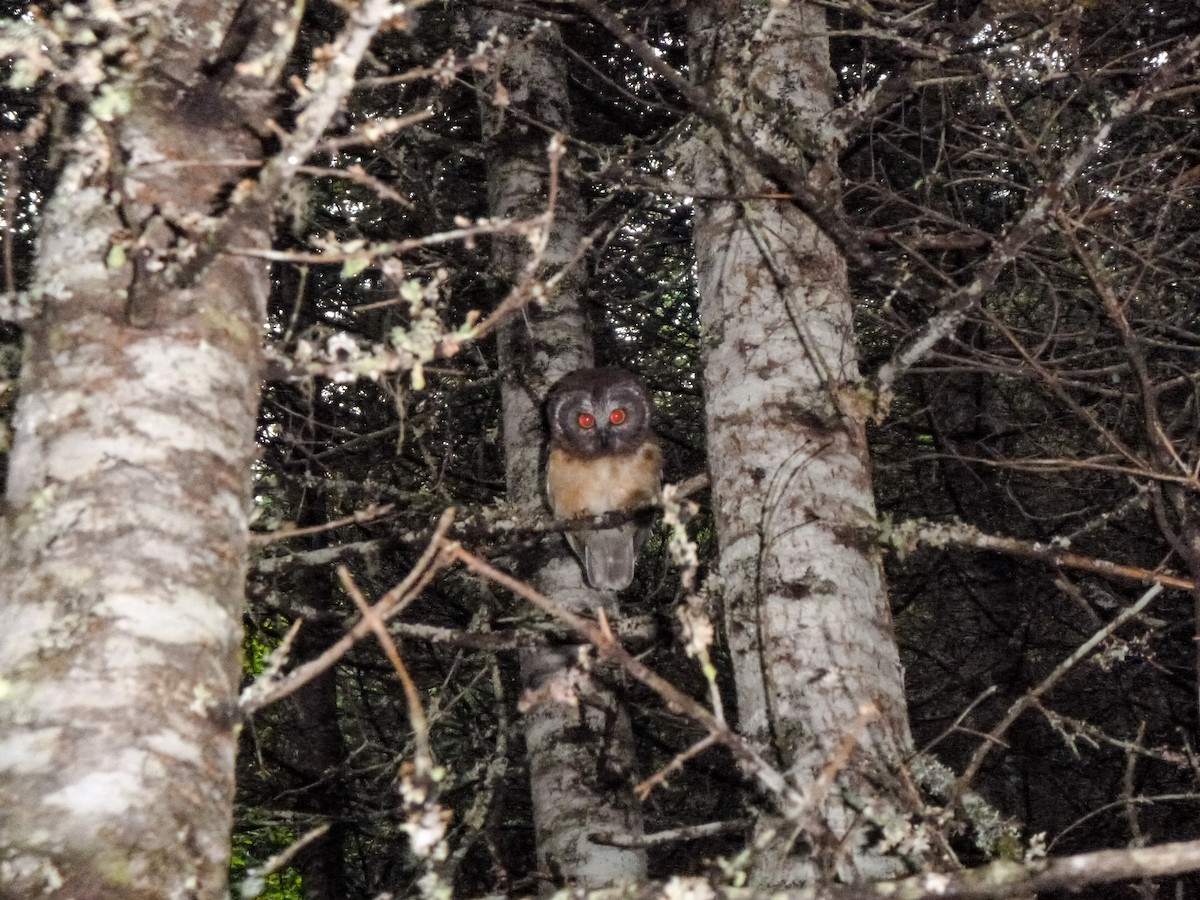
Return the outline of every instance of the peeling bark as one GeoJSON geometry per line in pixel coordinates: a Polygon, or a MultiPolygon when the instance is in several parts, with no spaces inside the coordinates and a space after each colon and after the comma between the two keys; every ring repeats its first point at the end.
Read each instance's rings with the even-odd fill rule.
{"type": "MultiPolygon", "coordinates": [[[[727,628],[736,681],[740,730],[771,748],[796,784],[813,798],[798,846],[785,840],[764,855],[756,876],[766,884],[795,884],[835,874],[847,879],[894,874],[896,865],[869,850],[856,807],[876,798],[887,773],[910,748],[902,679],[879,558],[852,530],[875,516],[863,418],[853,398],[859,379],[846,267],[835,246],[797,207],[782,201],[703,201],[696,202],[695,235],[702,322],[712,341],[705,367],[708,441],[727,628]],[[834,787],[814,797],[818,774],[829,765],[839,774],[834,787]],[[864,731],[864,710],[879,711],[864,731]],[[847,760],[839,758],[847,745],[856,747],[847,760]]],[[[689,25],[694,67],[721,108],[753,146],[810,171],[810,181],[832,191],[836,183],[821,156],[820,123],[830,107],[833,88],[822,7],[812,3],[744,4],[693,4],[689,25]]],[[[693,166],[699,194],[733,198],[775,191],[720,135],[706,127],[694,146],[693,166]]]]}
{"type": "Polygon", "coordinates": [[[107,86],[129,99],[129,113],[104,123],[87,114],[67,149],[67,164],[45,216],[33,289],[45,306],[28,328],[9,475],[0,587],[6,622],[0,642],[0,891],[5,897],[225,897],[231,819],[248,492],[259,384],[260,335],[269,283],[261,262],[216,255],[203,243],[216,229],[239,243],[265,245],[269,240],[269,207],[247,202],[221,215],[237,172],[216,161],[259,156],[258,142],[246,126],[264,119],[272,70],[242,77],[218,59],[224,37],[235,23],[242,53],[264,55],[286,38],[270,27],[285,20],[282,4],[257,4],[255,21],[235,20],[238,3],[160,3],[129,26],[125,70],[107,86]]]}
{"type": "MultiPolygon", "coordinates": [[[[543,873],[556,883],[596,887],[639,878],[645,875],[645,851],[595,844],[588,835],[599,832],[641,835],[642,812],[632,793],[633,754],[628,715],[611,690],[593,682],[585,686],[579,707],[548,699],[533,706],[524,717],[539,862],[543,873]]],[[[490,82],[488,94],[496,98],[498,84],[504,87],[505,104],[484,106],[483,119],[488,162],[491,215],[498,217],[534,215],[545,207],[547,195],[547,146],[551,131],[568,132],[572,121],[558,29],[542,25],[526,40],[529,20],[499,12],[476,13],[473,24],[480,37],[494,29],[514,42],[498,80],[490,82]]],[[[545,433],[541,404],[549,387],[563,375],[593,363],[590,330],[582,304],[580,278],[566,277],[548,305],[528,308],[499,334],[508,498],[515,507],[531,517],[544,513],[541,464],[545,433]]],[[[564,607],[588,615],[615,598],[586,587],[580,568],[561,540],[546,544],[530,581],[564,607]]],[[[566,165],[545,260],[547,271],[556,271],[572,257],[583,235],[584,202],[566,165]]],[[[543,688],[557,682],[568,696],[574,654],[539,650],[521,656],[524,683],[543,688]]],[[[492,257],[499,273],[518,273],[526,257],[526,247],[500,240],[492,257]]]]}

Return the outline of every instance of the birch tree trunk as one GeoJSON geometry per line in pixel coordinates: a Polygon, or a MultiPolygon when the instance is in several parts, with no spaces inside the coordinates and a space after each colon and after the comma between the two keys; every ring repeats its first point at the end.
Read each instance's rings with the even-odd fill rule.
{"type": "MultiPolygon", "coordinates": [[[[834,876],[847,880],[894,873],[894,864],[868,847],[858,809],[880,797],[879,785],[910,746],[902,677],[879,558],[852,529],[875,515],[862,412],[853,400],[859,377],[845,264],[834,244],[794,205],[785,201],[733,199],[779,191],[708,125],[700,133],[694,159],[697,192],[730,200],[697,200],[694,224],[702,323],[711,338],[705,369],[707,431],[728,637],[734,668],[741,731],[773,749],[778,761],[810,799],[799,840],[778,840],[760,860],[756,876],[761,883],[793,884],[834,876]],[[816,786],[822,769],[838,776],[828,789],[816,786]]],[[[836,173],[806,158],[802,148],[823,151],[817,136],[834,91],[822,7],[814,3],[770,4],[745,0],[740,3],[692,4],[688,29],[694,72],[743,139],[798,170],[811,165],[810,181],[836,191],[836,173]]]]}
{"type": "MultiPolygon", "coordinates": [[[[636,835],[642,832],[641,808],[632,794],[633,750],[628,716],[614,692],[593,681],[580,691],[578,708],[550,699],[534,704],[524,715],[539,866],[556,883],[595,887],[645,876],[645,852],[594,843],[589,836],[597,831],[636,835]]],[[[547,148],[552,132],[569,133],[571,117],[562,47],[556,26],[538,25],[526,40],[530,20],[503,13],[476,13],[473,24],[480,37],[494,30],[514,42],[500,74],[485,84],[483,126],[489,177],[489,200],[492,217],[532,216],[544,209],[547,201],[547,148]]],[[[541,462],[545,431],[541,405],[549,387],[567,372],[592,365],[591,335],[581,298],[581,278],[572,275],[563,281],[549,304],[530,306],[501,332],[499,339],[508,497],[515,508],[530,518],[544,514],[541,462]]],[[[590,589],[564,542],[557,538],[544,542],[533,584],[563,607],[588,615],[613,602],[613,596],[590,589]]],[[[556,271],[570,260],[583,236],[584,202],[566,159],[545,260],[546,271],[556,271]]],[[[544,688],[557,679],[569,696],[571,669],[577,658],[573,652],[533,651],[522,656],[522,678],[528,688],[544,688]]],[[[493,256],[496,271],[512,278],[525,267],[528,249],[515,242],[497,241],[493,256]]]]}
{"type": "Polygon", "coordinates": [[[242,245],[269,245],[269,203],[229,203],[243,160],[262,153],[251,128],[266,120],[270,84],[288,49],[287,5],[227,2],[149,4],[129,13],[111,6],[103,23],[118,70],[109,71],[65,149],[66,166],[43,219],[33,291],[44,306],[28,327],[9,473],[0,574],[0,811],[0,894],[7,898],[214,898],[225,897],[233,789],[247,504],[259,386],[260,336],[269,284],[262,262],[214,252],[214,238],[242,245]]]}

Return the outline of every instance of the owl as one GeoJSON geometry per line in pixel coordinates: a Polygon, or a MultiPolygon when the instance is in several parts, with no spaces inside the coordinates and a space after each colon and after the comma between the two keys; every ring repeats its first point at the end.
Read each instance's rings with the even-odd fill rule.
{"type": "MultiPolygon", "coordinates": [[[[593,516],[645,505],[659,497],[663,458],[651,424],[652,403],[649,389],[637,375],[617,367],[578,369],[559,380],[550,390],[545,404],[551,442],[546,471],[546,489],[551,508],[557,517],[593,516]]],[[[613,591],[627,587],[632,582],[637,554],[649,531],[647,522],[629,522],[614,528],[576,531],[567,535],[568,543],[580,559],[591,587],[613,591]]]]}

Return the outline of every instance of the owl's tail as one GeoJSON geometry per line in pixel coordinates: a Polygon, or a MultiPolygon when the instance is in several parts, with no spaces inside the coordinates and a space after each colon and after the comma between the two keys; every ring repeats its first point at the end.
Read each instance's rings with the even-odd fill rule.
{"type": "Polygon", "coordinates": [[[598,530],[578,535],[578,540],[583,546],[583,556],[588,583],[595,589],[617,591],[628,587],[633,579],[637,551],[634,538],[634,529],[627,527],[598,530]]]}

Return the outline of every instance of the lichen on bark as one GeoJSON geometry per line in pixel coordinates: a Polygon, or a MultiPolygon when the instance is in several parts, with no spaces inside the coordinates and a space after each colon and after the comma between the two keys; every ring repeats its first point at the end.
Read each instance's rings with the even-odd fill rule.
{"type": "MultiPolygon", "coordinates": [[[[266,201],[226,204],[238,170],[199,161],[255,158],[262,150],[245,117],[265,117],[274,73],[234,74],[214,86],[209,43],[192,40],[198,28],[225,35],[239,5],[179,3],[113,11],[112,40],[126,42],[120,66],[106,72],[94,95],[114,102],[83,104],[76,131],[64,139],[65,168],[46,209],[31,290],[42,306],[26,327],[26,348],[13,427],[0,581],[7,627],[0,631],[0,834],[0,894],[15,897],[225,897],[231,821],[248,502],[261,362],[259,340],[269,285],[263,265],[234,255],[196,256],[213,230],[249,244],[269,244],[270,209],[266,201]],[[212,88],[229,100],[222,120],[200,122],[183,111],[191,91],[212,88]]],[[[289,42],[287,6],[262,3],[242,49],[250,54],[289,42]]]]}
{"type": "Polygon", "coordinates": [[[812,802],[799,821],[801,838],[767,842],[755,874],[761,883],[794,885],[835,874],[848,880],[894,874],[900,865],[871,848],[859,808],[872,801],[897,802],[884,786],[910,746],[901,671],[879,559],[868,546],[843,539],[848,528],[871,521],[874,511],[864,426],[858,407],[844,402],[859,381],[846,264],[828,236],[755,167],[758,153],[810,174],[810,183],[833,189],[818,135],[833,98],[823,8],[814,3],[742,4],[692,4],[689,25],[693,68],[726,126],[701,128],[690,150],[690,169],[702,198],[774,196],[763,200],[697,199],[694,226],[702,324],[715,337],[706,355],[705,376],[708,446],[727,631],[737,691],[740,731],[774,749],[775,760],[812,802]],[[838,774],[832,787],[817,788],[818,778],[830,766],[838,774]]]}

